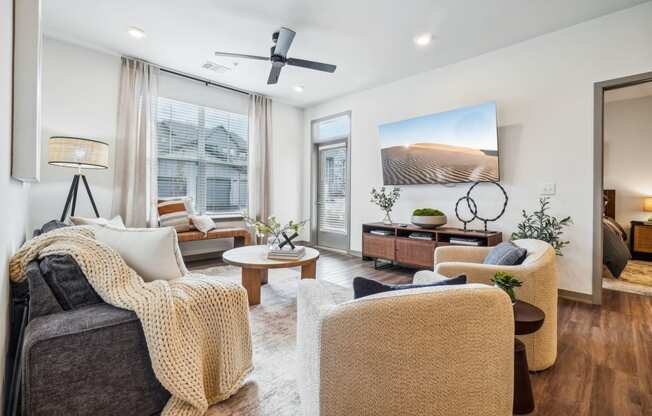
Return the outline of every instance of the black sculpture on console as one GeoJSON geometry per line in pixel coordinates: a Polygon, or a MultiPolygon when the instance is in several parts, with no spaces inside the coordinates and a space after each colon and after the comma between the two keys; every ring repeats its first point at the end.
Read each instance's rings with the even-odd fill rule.
{"type": "Polygon", "coordinates": [[[477,218],[484,222],[484,232],[488,232],[488,222],[495,222],[504,215],[508,202],[508,196],[504,188],[497,182],[488,182],[497,186],[503,194],[504,202],[501,211],[494,218],[485,218],[478,215],[478,207],[475,200],[470,196],[473,189],[482,182],[475,182],[469,189],[466,194],[458,200],[455,206],[455,213],[458,220],[464,224],[464,230],[467,231],[467,224],[470,223],[477,218]],[[462,201],[466,201],[469,210],[474,217],[470,219],[463,219],[459,213],[459,205],[462,201]]]}

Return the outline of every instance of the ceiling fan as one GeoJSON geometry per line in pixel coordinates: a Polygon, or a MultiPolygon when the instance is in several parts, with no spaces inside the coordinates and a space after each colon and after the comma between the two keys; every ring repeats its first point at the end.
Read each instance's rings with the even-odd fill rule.
{"type": "Polygon", "coordinates": [[[272,36],[273,45],[271,48],[270,57],[222,52],[215,52],[216,56],[271,61],[272,67],[268,79],[267,84],[276,84],[283,66],[288,65],[306,68],[326,72],[332,73],[337,69],[335,65],[294,58],[288,58],[287,54],[290,47],[296,34],[293,30],[283,27],[278,31],[274,32],[272,36]]]}

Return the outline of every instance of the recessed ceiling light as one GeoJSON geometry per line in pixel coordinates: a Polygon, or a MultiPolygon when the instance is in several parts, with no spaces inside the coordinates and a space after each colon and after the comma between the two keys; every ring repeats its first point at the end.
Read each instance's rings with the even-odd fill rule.
{"type": "Polygon", "coordinates": [[[136,27],[130,27],[128,30],[129,35],[137,39],[141,39],[145,37],[146,36],[145,32],[141,29],[136,27]]]}
{"type": "Polygon", "coordinates": [[[431,33],[424,33],[418,35],[414,37],[413,42],[418,46],[425,46],[431,43],[433,36],[431,33]]]}
{"type": "Polygon", "coordinates": [[[300,93],[304,91],[304,87],[299,85],[296,86],[295,87],[294,85],[293,90],[296,92],[300,93]]]}

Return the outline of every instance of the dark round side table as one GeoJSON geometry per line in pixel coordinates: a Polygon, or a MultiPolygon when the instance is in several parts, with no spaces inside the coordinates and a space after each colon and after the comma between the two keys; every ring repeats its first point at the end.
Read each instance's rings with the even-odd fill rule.
{"type": "MultiPolygon", "coordinates": [[[[515,338],[514,369],[514,388],[513,413],[518,415],[531,413],[535,407],[528,366],[525,345],[519,340],[515,338]]],[[[540,309],[535,306],[523,301],[517,300],[513,307],[514,311],[515,327],[515,335],[524,335],[533,333],[540,329],[545,319],[545,313],[540,309]]]]}

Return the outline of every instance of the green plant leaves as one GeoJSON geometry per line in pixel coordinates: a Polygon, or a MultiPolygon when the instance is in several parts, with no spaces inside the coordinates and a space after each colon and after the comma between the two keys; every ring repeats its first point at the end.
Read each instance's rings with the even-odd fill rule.
{"type": "Polygon", "coordinates": [[[371,202],[377,205],[384,211],[388,213],[392,211],[394,205],[398,200],[400,196],[400,188],[395,187],[390,191],[383,186],[380,190],[376,190],[376,188],[372,188],[370,202],[371,202]]]}
{"type": "Polygon", "coordinates": [[[491,282],[502,289],[506,289],[511,288],[518,287],[522,286],[522,282],[512,275],[506,272],[499,271],[495,274],[493,278],[491,278],[491,282]]]}
{"type": "Polygon", "coordinates": [[[539,199],[540,205],[540,209],[530,214],[523,210],[522,213],[522,222],[518,224],[517,229],[511,236],[512,239],[535,239],[544,241],[550,243],[558,256],[562,256],[562,249],[571,242],[562,239],[564,228],[572,224],[572,220],[570,216],[560,219],[546,213],[550,208],[550,202],[548,197],[544,197],[539,199]]]}
{"type": "Polygon", "coordinates": [[[436,209],[428,208],[423,208],[419,209],[414,210],[412,215],[415,216],[441,216],[446,215],[441,211],[436,209]]]}
{"type": "Polygon", "coordinates": [[[279,239],[283,232],[291,231],[298,233],[308,221],[307,219],[297,223],[291,220],[285,225],[283,225],[273,216],[268,217],[267,222],[260,221],[250,217],[244,211],[243,218],[246,224],[254,228],[255,228],[257,236],[272,235],[279,239]]]}

